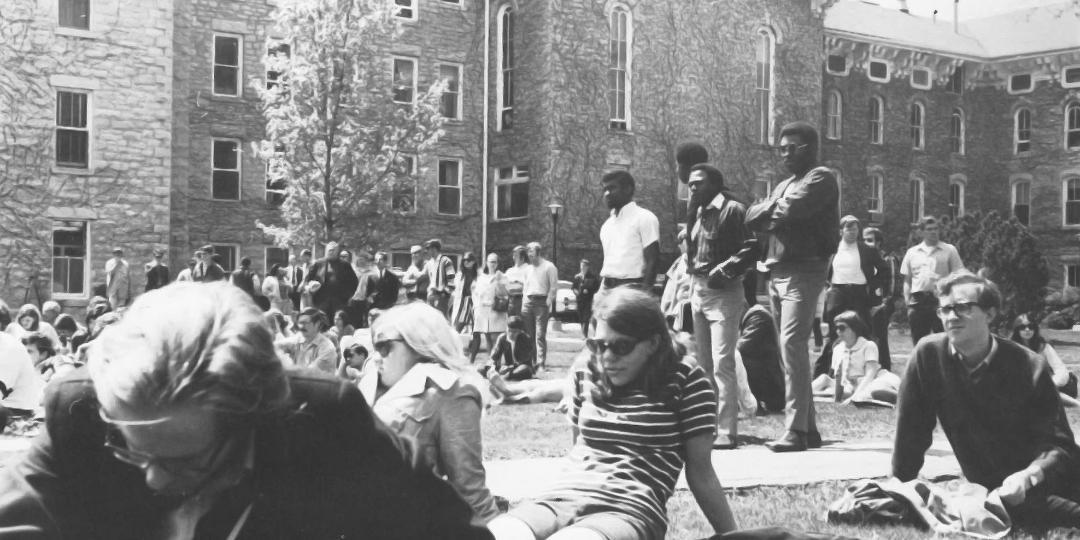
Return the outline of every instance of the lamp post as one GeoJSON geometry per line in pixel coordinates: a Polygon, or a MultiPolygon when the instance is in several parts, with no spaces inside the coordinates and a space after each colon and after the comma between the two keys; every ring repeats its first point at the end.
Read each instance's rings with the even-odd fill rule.
{"type": "Polygon", "coordinates": [[[551,214],[553,225],[552,256],[552,261],[553,265],[558,266],[557,259],[558,220],[563,206],[556,202],[554,202],[546,206],[551,214]]]}

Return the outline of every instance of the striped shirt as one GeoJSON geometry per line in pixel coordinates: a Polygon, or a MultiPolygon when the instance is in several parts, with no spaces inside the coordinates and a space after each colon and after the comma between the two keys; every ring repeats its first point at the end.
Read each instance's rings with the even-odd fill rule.
{"type": "Polygon", "coordinates": [[[666,505],[685,462],[684,441],[699,435],[715,436],[717,400],[703,370],[685,359],[677,365],[674,377],[679,390],[669,405],[651,400],[642,391],[634,390],[611,398],[609,403],[593,403],[587,382],[573,397],[573,405],[568,415],[571,422],[579,428],[579,437],[570,454],[571,472],[558,482],[542,499],[578,502],[587,513],[611,511],[629,514],[642,520],[655,530],[664,531],[667,525],[666,505]]]}

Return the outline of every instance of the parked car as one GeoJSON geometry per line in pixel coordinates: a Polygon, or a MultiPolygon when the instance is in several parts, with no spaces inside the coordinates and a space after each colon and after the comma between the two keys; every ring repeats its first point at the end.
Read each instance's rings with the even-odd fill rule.
{"type": "Polygon", "coordinates": [[[577,306],[576,297],[571,289],[572,282],[565,280],[559,280],[555,304],[555,311],[552,315],[553,318],[562,322],[578,322],[577,317],[577,306]]]}

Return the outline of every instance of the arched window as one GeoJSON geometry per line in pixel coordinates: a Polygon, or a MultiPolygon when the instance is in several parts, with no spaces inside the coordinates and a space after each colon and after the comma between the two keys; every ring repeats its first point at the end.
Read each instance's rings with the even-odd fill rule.
{"type": "Polygon", "coordinates": [[[950,136],[951,152],[962,155],[965,150],[965,125],[964,114],[962,109],[954,108],[950,118],[950,136]]]}
{"type": "Polygon", "coordinates": [[[961,177],[950,179],[949,188],[949,209],[950,217],[955,220],[964,215],[965,209],[965,179],[961,177]]]}
{"type": "Polygon", "coordinates": [[[883,144],[883,136],[884,108],[883,99],[877,95],[870,98],[869,107],[869,126],[870,142],[873,144],[883,144]]]}
{"type": "Polygon", "coordinates": [[[918,223],[924,216],[924,183],[922,179],[914,178],[910,182],[911,210],[911,223],[918,223]]]}
{"type": "Polygon", "coordinates": [[[1066,112],[1066,148],[1071,149],[1080,148],[1080,103],[1075,102],[1068,105],[1066,112]]]}
{"type": "Polygon", "coordinates": [[[609,103],[610,125],[612,129],[625,131],[630,129],[630,92],[632,18],[629,10],[625,6],[617,5],[612,9],[609,20],[609,103]]]}
{"type": "Polygon", "coordinates": [[[1071,177],[1063,180],[1064,225],[1080,225],[1080,177],[1071,177]]]}
{"type": "Polygon", "coordinates": [[[514,93],[513,74],[515,61],[514,54],[514,21],[513,10],[509,4],[499,9],[497,13],[497,62],[499,73],[496,83],[497,105],[497,130],[511,129],[513,122],[514,93]]]}
{"type": "Polygon", "coordinates": [[[1012,187],[1012,213],[1020,223],[1026,226],[1029,225],[1030,215],[1030,180],[1022,180],[1014,183],[1012,187]]]}
{"type": "Polygon", "coordinates": [[[1017,111],[1014,118],[1014,149],[1017,154],[1030,151],[1031,147],[1031,111],[1025,108],[1017,111]]]}
{"type": "Polygon", "coordinates": [[[760,144],[772,144],[773,101],[774,37],[768,29],[760,29],[755,36],[755,51],[756,55],[755,66],[756,71],[755,84],[755,94],[757,111],[758,139],[760,144]]]}
{"type": "Polygon", "coordinates": [[[827,105],[827,113],[826,136],[829,139],[838,140],[842,138],[842,121],[843,107],[842,96],[838,90],[832,90],[829,95],[827,105]]]}
{"type": "Polygon", "coordinates": [[[912,148],[920,150],[924,148],[925,143],[924,132],[924,106],[920,103],[916,103],[911,104],[909,121],[910,125],[910,133],[912,148]]]}

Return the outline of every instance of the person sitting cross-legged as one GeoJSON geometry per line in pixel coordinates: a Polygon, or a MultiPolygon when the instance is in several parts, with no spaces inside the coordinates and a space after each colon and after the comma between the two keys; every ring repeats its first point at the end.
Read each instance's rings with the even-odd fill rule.
{"type": "Polygon", "coordinates": [[[948,439],[966,479],[998,493],[1015,526],[1080,527],[1080,453],[1046,361],[1027,348],[993,335],[989,327],[1001,307],[1001,294],[995,283],[962,269],[939,280],[936,285],[937,312],[946,332],[922,338],[913,352],[901,384],[891,473],[901,481],[909,481],[919,475],[937,423],[948,439]]]}
{"type": "Polygon", "coordinates": [[[508,318],[506,332],[497,338],[491,354],[492,366],[496,372],[511,381],[519,381],[533,378],[535,374],[533,339],[524,331],[525,323],[522,317],[515,315],[508,318]]]}
{"type": "Polygon", "coordinates": [[[837,402],[841,402],[859,405],[872,404],[887,406],[895,403],[900,380],[898,376],[880,367],[877,345],[870,337],[867,324],[855,311],[849,310],[838,314],[832,321],[838,338],[833,342],[831,360],[832,367],[829,373],[819,375],[813,383],[815,394],[825,394],[831,392],[837,402]]]}

